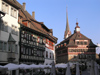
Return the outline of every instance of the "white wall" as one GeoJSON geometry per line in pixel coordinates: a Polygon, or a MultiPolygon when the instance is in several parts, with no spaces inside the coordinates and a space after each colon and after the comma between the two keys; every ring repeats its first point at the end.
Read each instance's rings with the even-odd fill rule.
{"type": "MultiPolygon", "coordinates": [[[[50,54],[51,52],[54,56],[55,55],[54,51],[56,50],[50,50],[52,49],[45,48],[45,60],[44,65],[51,65],[54,60],[55,59],[50,59],[50,54]],[[46,51],[48,51],[48,58],[46,58],[46,51]]],[[[45,69],[45,71],[44,69],[45,73],[49,73],[50,71],[50,69],[45,69]]],[[[52,54],[51,57],[52,58],[53,58],[52,54]]]]}
{"type": "MultiPolygon", "coordinates": [[[[10,6],[8,3],[9,7],[9,14],[7,14],[1,19],[4,21],[8,23],[8,32],[7,32],[0,30],[0,41],[4,41],[7,42],[9,37],[9,33],[11,33],[12,27],[12,25],[16,26],[18,31],[18,35],[11,34],[12,36],[15,40],[17,45],[20,46],[18,45],[19,41],[19,29],[20,25],[18,23],[18,9],[17,12],[17,18],[15,18],[12,16],[11,15],[11,7],[12,7],[14,6],[10,6]]],[[[1,56],[0,61],[7,61],[7,52],[0,52],[0,58],[1,56]]],[[[2,4],[2,0],[0,0],[0,11],[2,11],[2,6],[1,8],[2,4]]],[[[18,56],[19,58],[18,54],[15,54],[16,58],[16,60],[14,61],[18,62],[18,56]]],[[[18,53],[19,51],[19,46],[18,48],[18,53]]],[[[15,7],[15,9],[16,9],[16,8],[15,7]]]]}

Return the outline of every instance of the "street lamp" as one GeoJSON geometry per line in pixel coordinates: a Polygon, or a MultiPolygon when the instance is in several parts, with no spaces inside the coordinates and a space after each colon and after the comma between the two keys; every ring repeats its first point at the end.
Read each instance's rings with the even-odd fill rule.
{"type": "Polygon", "coordinates": [[[9,46],[8,50],[9,48],[8,58],[8,62],[12,63],[15,59],[15,53],[14,52],[15,48],[15,44],[16,42],[11,35],[11,33],[10,33],[8,41],[9,46]]]}

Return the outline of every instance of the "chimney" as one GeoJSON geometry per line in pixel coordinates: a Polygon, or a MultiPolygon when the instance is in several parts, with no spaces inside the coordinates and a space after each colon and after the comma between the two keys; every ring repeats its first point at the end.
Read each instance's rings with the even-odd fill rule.
{"type": "Polygon", "coordinates": [[[24,12],[26,9],[26,3],[24,1],[23,6],[24,12]]]}
{"type": "Polygon", "coordinates": [[[32,14],[32,18],[35,19],[35,12],[33,10],[32,14]]]}

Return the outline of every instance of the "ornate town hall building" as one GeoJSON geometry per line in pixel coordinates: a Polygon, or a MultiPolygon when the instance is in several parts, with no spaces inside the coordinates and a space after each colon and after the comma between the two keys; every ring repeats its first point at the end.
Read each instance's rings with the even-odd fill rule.
{"type": "Polygon", "coordinates": [[[78,62],[85,63],[83,62],[93,59],[91,60],[95,60],[95,54],[96,50],[95,52],[96,45],[92,43],[94,42],[90,41],[92,40],[88,38],[87,37],[80,33],[80,27],[78,26],[78,22],[76,22],[76,26],[73,34],[71,34],[71,32],[69,28],[68,20],[68,16],[67,18],[67,23],[65,32],[64,39],[63,41],[56,45],[56,51],[55,49],[56,53],[56,62],[59,63],[65,63],[70,61],[71,62],[78,62]]]}

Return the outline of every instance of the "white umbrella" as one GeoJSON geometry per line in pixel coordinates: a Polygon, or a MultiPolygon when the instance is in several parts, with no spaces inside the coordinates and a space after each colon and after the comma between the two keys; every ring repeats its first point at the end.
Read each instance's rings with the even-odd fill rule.
{"type": "Polygon", "coordinates": [[[37,67],[41,69],[45,68],[45,65],[40,64],[36,66],[39,66],[37,67]]]}
{"type": "Polygon", "coordinates": [[[51,68],[51,65],[45,65],[44,69],[45,68],[46,69],[47,68],[51,68]]]}
{"type": "Polygon", "coordinates": [[[76,65],[76,75],[80,75],[79,64],[78,62],[76,65]]]}
{"type": "Polygon", "coordinates": [[[91,75],[95,75],[94,72],[94,63],[92,59],[91,63],[90,74],[91,75]]]}
{"type": "Polygon", "coordinates": [[[38,65],[32,64],[30,65],[29,65],[31,69],[35,69],[39,68],[38,65]]]}
{"type": "Polygon", "coordinates": [[[8,68],[8,70],[14,70],[19,69],[19,66],[16,64],[10,63],[6,65],[5,64],[4,68],[8,68]]]}
{"type": "Polygon", "coordinates": [[[53,60],[51,70],[51,75],[55,75],[55,64],[53,60]]]}
{"type": "Polygon", "coordinates": [[[95,75],[99,75],[99,72],[97,63],[95,61],[95,75]]]}
{"type": "Polygon", "coordinates": [[[66,68],[67,66],[67,65],[62,63],[60,64],[56,64],[55,67],[58,68],[66,68]]]}
{"type": "Polygon", "coordinates": [[[19,67],[21,69],[30,69],[30,66],[25,64],[20,64],[19,67]]]}
{"type": "Polygon", "coordinates": [[[70,66],[68,62],[66,70],[66,74],[64,75],[71,75],[70,66]]]}

